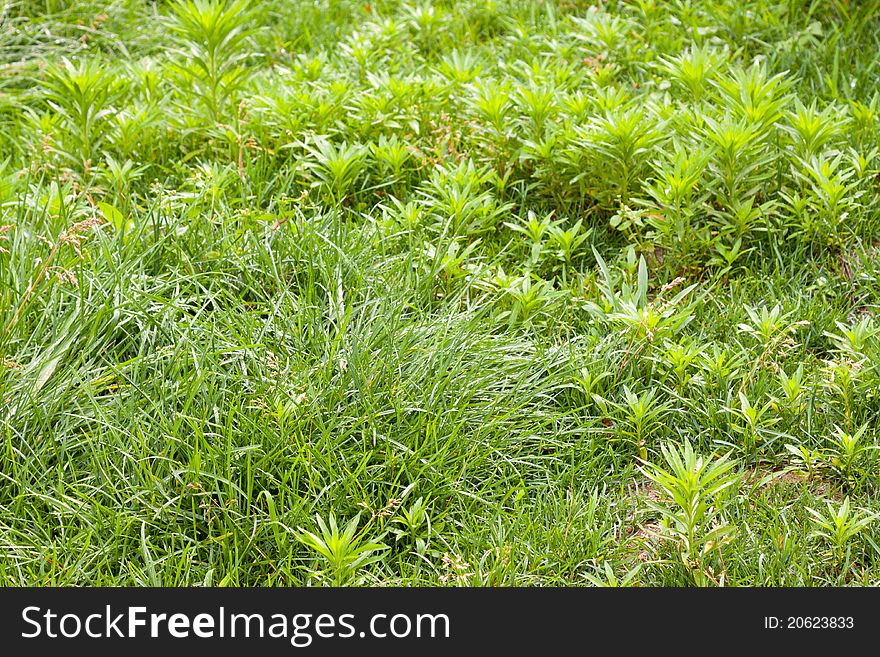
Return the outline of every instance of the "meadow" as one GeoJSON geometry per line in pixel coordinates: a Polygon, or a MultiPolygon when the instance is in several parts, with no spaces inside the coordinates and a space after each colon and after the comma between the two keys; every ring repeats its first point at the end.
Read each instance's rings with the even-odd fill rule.
{"type": "Polygon", "coordinates": [[[831,586],[880,584],[880,452],[880,2],[837,0],[545,0],[4,0],[0,13],[0,585],[172,586],[831,586]]]}

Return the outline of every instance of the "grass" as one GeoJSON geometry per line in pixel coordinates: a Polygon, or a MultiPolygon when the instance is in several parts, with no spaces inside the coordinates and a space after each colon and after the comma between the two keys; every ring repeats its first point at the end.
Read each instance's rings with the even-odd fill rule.
{"type": "Polygon", "coordinates": [[[877,1],[486,2],[134,0],[6,0],[0,13],[0,396],[0,583],[5,585],[834,586],[880,584],[878,415],[880,411],[880,143],[877,59],[880,7],[877,1]]]}

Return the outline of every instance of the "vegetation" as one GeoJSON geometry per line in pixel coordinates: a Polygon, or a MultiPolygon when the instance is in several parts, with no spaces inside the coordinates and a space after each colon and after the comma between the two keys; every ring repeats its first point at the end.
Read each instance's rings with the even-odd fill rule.
{"type": "Polygon", "coordinates": [[[611,585],[615,586],[864,585],[880,583],[880,433],[880,2],[837,0],[676,1],[404,0],[4,0],[0,12],[0,582],[7,585],[611,585]]]}

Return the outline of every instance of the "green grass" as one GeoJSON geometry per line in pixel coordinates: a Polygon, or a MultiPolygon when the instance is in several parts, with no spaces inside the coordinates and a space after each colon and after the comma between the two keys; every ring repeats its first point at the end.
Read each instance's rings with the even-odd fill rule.
{"type": "Polygon", "coordinates": [[[880,75],[880,2],[868,1],[484,2],[10,0],[0,16],[0,585],[639,585],[875,585],[880,583],[880,433],[880,75]]]}

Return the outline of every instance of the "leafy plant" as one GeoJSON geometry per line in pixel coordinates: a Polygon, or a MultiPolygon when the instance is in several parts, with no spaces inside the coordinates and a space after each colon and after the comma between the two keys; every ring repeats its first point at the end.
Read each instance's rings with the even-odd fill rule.
{"type": "Polygon", "coordinates": [[[497,274],[490,280],[490,285],[500,292],[509,309],[504,310],[497,315],[498,320],[507,320],[508,325],[512,326],[518,323],[529,323],[539,313],[546,312],[551,305],[559,299],[560,293],[554,289],[553,283],[527,274],[516,276],[506,274],[503,270],[499,270],[497,274]]]}
{"type": "Polygon", "coordinates": [[[664,247],[679,253],[686,262],[691,253],[698,252],[702,247],[698,242],[709,240],[696,223],[709,197],[709,191],[700,185],[708,162],[712,153],[711,149],[687,147],[676,141],[672,153],[661,149],[659,155],[652,163],[654,176],[643,188],[650,200],[641,202],[658,211],[645,213],[644,221],[654,229],[654,238],[664,247]]]}
{"type": "Polygon", "coordinates": [[[743,391],[738,391],[739,405],[728,409],[738,420],[732,427],[735,432],[742,436],[734,447],[750,457],[756,457],[759,447],[764,448],[769,440],[776,437],[771,435],[769,429],[779,420],[778,416],[773,415],[774,403],[770,400],[761,405],[754,404],[743,391]],[[763,436],[765,442],[760,442],[763,436]]]}
{"type": "Polygon", "coordinates": [[[75,63],[63,57],[60,62],[47,67],[44,85],[45,101],[61,120],[64,131],[62,142],[64,148],[59,152],[87,173],[96,163],[96,157],[107,138],[112,125],[111,121],[114,111],[113,104],[121,98],[124,88],[119,78],[113,75],[98,59],[83,59],[75,63]]]}
{"type": "Polygon", "coordinates": [[[663,424],[663,420],[670,408],[670,404],[666,402],[661,402],[654,389],[646,390],[638,395],[625,385],[623,389],[624,401],[617,405],[621,412],[622,426],[621,433],[637,447],[640,457],[647,460],[647,449],[646,442],[648,437],[656,434],[663,424]]]}
{"type": "Polygon", "coordinates": [[[837,425],[834,429],[833,435],[828,439],[828,445],[825,451],[827,455],[831,469],[838,474],[847,485],[852,486],[872,476],[876,460],[875,454],[878,449],[876,445],[867,444],[866,435],[869,425],[864,424],[850,434],[837,425]]]}
{"type": "Polygon", "coordinates": [[[564,229],[557,223],[549,226],[549,244],[554,251],[554,255],[566,265],[571,266],[575,253],[579,248],[591,235],[592,229],[583,229],[582,222],[583,221],[579,220],[569,227],[564,229]]]}
{"type": "Polygon", "coordinates": [[[656,464],[646,463],[641,471],[668,495],[675,506],[652,503],[652,507],[666,522],[666,530],[679,549],[680,560],[698,586],[706,585],[712,580],[705,561],[714,553],[720,552],[721,546],[731,539],[734,528],[725,523],[715,504],[722,492],[736,483],[738,477],[731,471],[736,464],[725,456],[715,459],[705,459],[694,450],[690,442],[686,441],[679,447],[669,444],[661,445],[661,452],[666,468],[656,464]]]}
{"type": "Polygon", "coordinates": [[[334,515],[331,511],[327,522],[318,514],[316,518],[319,535],[301,528],[295,536],[297,541],[314,551],[325,562],[332,573],[334,586],[340,586],[350,583],[356,572],[361,568],[382,559],[381,551],[388,548],[377,539],[368,539],[364,534],[366,527],[358,531],[360,514],[355,515],[341,530],[334,515]]]}
{"type": "Polygon", "coordinates": [[[877,520],[877,514],[860,509],[851,508],[850,497],[846,496],[842,502],[835,508],[834,502],[828,501],[825,512],[811,508],[807,508],[815,527],[811,535],[823,539],[831,545],[836,562],[842,565],[849,556],[854,543],[858,536],[877,520]]]}
{"type": "Polygon", "coordinates": [[[601,569],[597,566],[595,574],[588,573],[584,573],[584,577],[589,581],[591,585],[598,587],[611,587],[615,588],[631,586],[638,576],[642,568],[641,564],[638,564],[620,576],[615,573],[612,565],[607,561],[603,561],[601,569]]]}
{"type": "Polygon", "coordinates": [[[678,85],[691,96],[693,100],[699,102],[710,89],[709,83],[716,75],[726,57],[726,53],[720,52],[707,46],[708,45],[690,47],[677,56],[661,57],[659,66],[663,73],[668,76],[678,85]]]}
{"type": "Polygon", "coordinates": [[[874,320],[869,316],[864,316],[858,321],[850,326],[840,321],[835,322],[839,333],[824,332],[825,336],[829,338],[839,350],[858,358],[862,356],[875,336],[880,333],[880,329],[874,326],[874,320]]]}
{"type": "Polygon", "coordinates": [[[248,24],[253,17],[246,0],[176,0],[171,5],[172,14],[169,26],[178,41],[174,53],[181,59],[176,64],[176,70],[191,87],[210,120],[217,122],[228,120],[231,107],[236,104],[238,92],[244,87],[248,74],[244,64],[251,55],[247,49],[248,39],[254,31],[248,24]]]}
{"type": "Polygon", "coordinates": [[[366,148],[358,144],[351,144],[344,142],[338,145],[333,143],[327,138],[318,136],[314,138],[312,143],[303,143],[301,147],[312,156],[302,164],[314,177],[313,185],[319,187],[326,195],[329,201],[334,204],[342,203],[354,190],[355,185],[366,169],[366,161],[368,154],[366,148]]]}
{"type": "Polygon", "coordinates": [[[589,176],[591,182],[599,181],[603,183],[597,196],[600,203],[611,206],[616,202],[628,203],[633,192],[637,190],[637,182],[644,177],[651,152],[663,139],[662,126],[642,108],[628,107],[606,112],[603,116],[596,117],[589,126],[580,131],[576,143],[578,147],[584,149],[593,162],[591,168],[574,176],[572,183],[583,181],[589,176]]]}
{"type": "Polygon", "coordinates": [[[663,293],[669,291],[679,284],[681,280],[674,281],[663,288],[658,296],[651,300],[648,299],[648,279],[647,266],[643,256],[639,256],[637,279],[635,287],[624,281],[618,287],[606,263],[594,248],[594,254],[602,275],[602,281],[597,284],[601,295],[601,305],[590,301],[585,307],[588,311],[615,326],[622,327],[633,341],[644,339],[652,342],[659,336],[679,330],[691,320],[694,302],[687,304],[682,303],[690,292],[696,288],[697,284],[693,284],[684,288],[667,300],[662,299],[663,293]]]}
{"type": "Polygon", "coordinates": [[[426,555],[427,547],[432,535],[432,526],[430,508],[425,498],[421,496],[407,507],[401,507],[398,514],[393,518],[393,522],[401,527],[392,531],[399,540],[404,538],[413,544],[417,554],[426,555]]]}
{"type": "Polygon", "coordinates": [[[782,369],[779,370],[778,377],[781,395],[780,399],[777,403],[777,407],[798,416],[805,408],[806,403],[805,398],[809,392],[809,388],[806,381],[803,364],[799,364],[792,374],[788,374],[782,369]]]}

